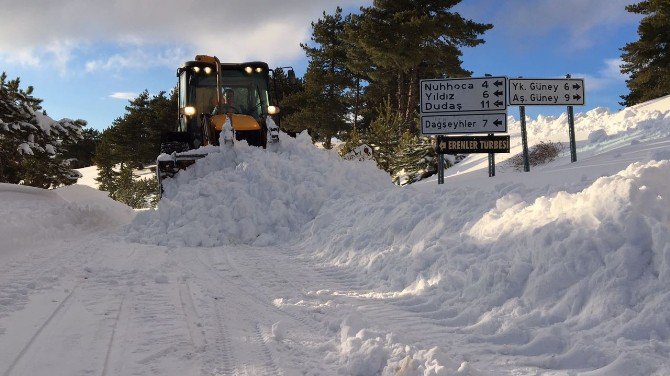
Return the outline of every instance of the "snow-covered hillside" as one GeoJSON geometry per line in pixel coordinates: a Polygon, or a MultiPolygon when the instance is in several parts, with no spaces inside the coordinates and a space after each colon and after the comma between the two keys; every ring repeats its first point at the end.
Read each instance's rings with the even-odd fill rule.
{"type": "MultiPolygon", "coordinates": [[[[306,134],[294,139],[285,136],[277,150],[262,150],[241,144],[217,150],[170,182],[158,210],[136,214],[107,200],[102,193],[75,186],[50,192],[0,185],[5,217],[13,220],[0,226],[0,369],[2,376],[59,374],[250,375],[670,375],[670,184],[670,96],[614,113],[599,108],[577,116],[578,163],[570,163],[567,147],[556,161],[524,173],[512,169],[499,154],[496,178],[487,177],[485,156],[472,155],[448,171],[444,186],[433,179],[402,188],[395,186],[371,162],[343,161],[331,152],[312,147],[306,134]]],[[[541,117],[528,122],[530,143],[567,141],[567,118],[541,117]]],[[[513,153],[520,153],[518,121],[511,121],[513,153]]]]}

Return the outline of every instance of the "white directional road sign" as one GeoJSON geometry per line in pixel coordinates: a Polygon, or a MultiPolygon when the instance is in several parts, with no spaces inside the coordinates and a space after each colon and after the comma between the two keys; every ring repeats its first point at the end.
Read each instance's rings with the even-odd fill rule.
{"type": "Polygon", "coordinates": [[[497,112],[506,111],[507,105],[507,92],[506,77],[481,77],[477,78],[424,79],[420,81],[421,115],[472,112],[497,112]]]}
{"type": "Polygon", "coordinates": [[[421,117],[421,130],[424,135],[458,134],[471,133],[507,133],[507,116],[506,112],[492,113],[470,113],[423,115],[421,117]]]}
{"type": "Polygon", "coordinates": [[[537,105],[560,105],[562,106],[585,105],[585,97],[584,80],[579,78],[552,79],[542,78],[538,79],[528,78],[517,78],[515,79],[509,79],[509,95],[510,105],[518,105],[522,106],[537,105]]]}

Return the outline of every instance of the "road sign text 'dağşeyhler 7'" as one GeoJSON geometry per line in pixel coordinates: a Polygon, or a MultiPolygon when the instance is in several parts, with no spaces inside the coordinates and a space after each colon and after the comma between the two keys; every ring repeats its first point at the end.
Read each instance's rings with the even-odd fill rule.
{"type": "Polygon", "coordinates": [[[542,78],[517,78],[508,80],[509,97],[510,105],[528,106],[533,105],[541,105],[545,106],[552,105],[568,106],[581,105],[585,105],[585,92],[583,79],[565,78],[550,79],[542,78]]]}
{"type": "Polygon", "coordinates": [[[485,133],[507,133],[507,116],[506,112],[492,113],[473,113],[469,112],[466,113],[421,115],[421,132],[425,135],[456,134],[485,133]]]}
{"type": "Polygon", "coordinates": [[[432,79],[420,80],[421,107],[419,111],[423,114],[471,112],[496,112],[505,111],[507,107],[507,77],[480,77],[478,78],[462,78],[432,79]]]}

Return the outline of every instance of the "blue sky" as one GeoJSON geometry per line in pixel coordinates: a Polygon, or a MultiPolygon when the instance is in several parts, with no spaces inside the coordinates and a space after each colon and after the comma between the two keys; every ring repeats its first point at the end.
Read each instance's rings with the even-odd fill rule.
{"type": "MultiPolygon", "coordinates": [[[[129,98],[146,89],[152,94],[170,90],[176,83],[175,71],[182,62],[202,53],[218,55],[223,61],[266,60],[272,66],[292,64],[300,75],[305,71],[306,59],[298,44],[309,40],[311,21],[318,19],[322,11],[332,12],[337,4],[352,12],[372,1],[285,0],[281,2],[262,0],[89,0],[84,2],[73,0],[34,0],[27,2],[13,2],[3,5],[3,26],[0,30],[0,71],[6,71],[10,79],[20,75],[24,86],[35,86],[35,96],[44,99],[43,107],[54,118],[80,118],[88,121],[91,128],[104,129],[123,114],[129,98]]],[[[599,107],[619,108],[620,95],[627,93],[625,81],[618,68],[621,47],[637,39],[638,16],[626,12],[624,8],[632,0],[465,0],[454,9],[474,21],[493,23],[495,27],[484,35],[486,43],[478,47],[464,50],[463,66],[477,76],[487,73],[512,77],[562,77],[567,73],[586,79],[587,106],[575,108],[577,112],[599,107]]],[[[558,107],[528,108],[528,115],[546,114],[555,115],[566,109],[558,107]]],[[[509,107],[510,114],[518,117],[517,107],[509,107]]]]}

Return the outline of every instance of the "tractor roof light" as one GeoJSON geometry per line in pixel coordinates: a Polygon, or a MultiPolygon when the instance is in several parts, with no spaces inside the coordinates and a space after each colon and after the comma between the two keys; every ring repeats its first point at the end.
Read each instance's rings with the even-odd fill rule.
{"type": "Polygon", "coordinates": [[[280,111],[279,107],[277,106],[270,105],[267,109],[268,110],[268,114],[273,115],[275,115],[279,113],[280,111]]]}
{"type": "Polygon", "coordinates": [[[248,74],[252,74],[253,72],[253,68],[249,66],[248,66],[244,68],[244,71],[248,74]]]}
{"type": "Polygon", "coordinates": [[[205,66],[204,71],[206,74],[210,74],[212,72],[212,68],[210,67],[206,67],[205,66]]]}
{"type": "Polygon", "coordinates": [[[184,114],[188,116],[192,116],[195,115],[196,111],[195,107],[191,106],[188,106],[183,109],[184,114]]]}
{"type": "Polygon", "coordinates": [[[260,67],[258,67],[255,69],[256,73],[260,73],[264,70],[260,67]]]}
{"type": "Polygon", "coordinates": [[[200,67],[195,66],[194,68],[193,66],[193,70],[196,74],[197,73],[200,71],[200,67]]]}

